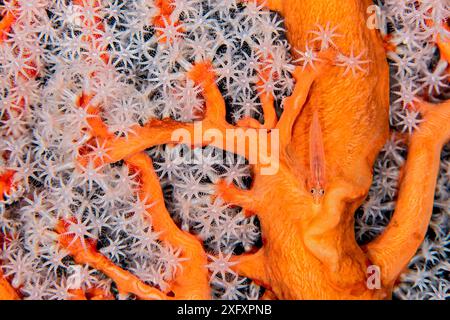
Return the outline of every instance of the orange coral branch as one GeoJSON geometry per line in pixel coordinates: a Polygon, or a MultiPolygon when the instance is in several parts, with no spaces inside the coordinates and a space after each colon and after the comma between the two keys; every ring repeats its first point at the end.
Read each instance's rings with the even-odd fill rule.
{"type": "Polygon", "coordinates": [[[283,8],[283,0],[242,0],[242,2],[255,2],[259,5],[261,5],[270,10],[274,11],[281,12],[283,8]]]}
{"type": "Polygon", "coordinates": [[[114,296],[109,292],[107,292],[103,289],[95,287],[88,289],[84,291],[83,289],[69,289],[68,292],[70,295],[70,300],[114,300],[114,296]]]}
{"type": "Polygon", "coordinates": [[[259,89],[259,96],[263,111],[264,117],[264,123],[263,128],[265,128],[270,129],[275,127],[278,119],[276,113],[274,103],[274,98],[271,94],[259,89]]]}
{"type": "Polygon", "coordinates": [[[225,128],[229,126],[225,119],[226,119],[226,108],[224,99],[215,81],[215,75],[210,61],[204,61],[196,64],[187,74],[188,78],[194,81],[194,83],[202,88],[202,94],[205,100],[206,107],[205,118],[209,120],[220,128],[225,128]]]}
{"type": "Polygon", "coordinates": [[[13,182],[15,171],[11,170],[6,170],[5,172],[0,175],[0,200],[4,200],[4,196],[8,194],[14,184],[13,182]]]}
{"type": "Polygon", "coordinates": [[[293,73],[296,83],[292,96],[285,98],[284,103],[284,109],[279,121],[278,122],[276,128],[280,130],[280,134],[281,148],[286,147],[291,141],[293,125],[298,116],[301,112],[308,95],[310,86],[311,86],[315,77],[303,77],[304,73],[302,72],[301,67],[297,67],[293,73]]]}
{"type": "Polygon", "coordinates": [[[256,84],[256,87],[262,108],[264,117],[264,123],[262,126],[259,121],[251,117],[246,117],[241,119],[237,122],[237,126],[243,127],[272,129],[276,126],[278,119],[275,108],[274,102],[275,102],[273,94],[265,91],[264,88],[264,82],[267,81],[270,75],[270,67],[266,62],[267,66],[260,71],[259,80],[256,84]]]}
{"type": "Polygon", "coordinates": [[[260,208],[257,200],[256,202],[255,195],[252,190],[245,190],[238,188],[232,183],[228,184],[225,180],[221,180],[216,183],[216,194],[226,202],[230,204],[235,205],[242,207],[246,210],[253,212],[257,212],[260,208]]]}
{"type": "MultiPolygon", "coordinates": [[[[439,33],[436,37],[435,41],[440,51],[441,57],[443,59],[450,63],[450,43],[449,39],[444,39],[439,33]]],[[[432,19],[429,19],[425,20],[426,25],[432,27],[435,23],[442,24],[443,28],[444,28],[448,31],[450,31],[450,27],[448,26],[446,21],[438,22],[432,20],[432,19]]]]}
{"type": "Polygon", "coordinates": [[[79,301],[88,300],[85,293],[82,289],[69,289],[68,292],[70,296],[70,299],[68,300],[75,300],[79,301]]]}
{"type": "Polygon", "coordinates": [[[13,25],[16,20],[16,16],[14,11],[7,11],[6,13],[0,21],[0,43],[1,43],[7,39],[9,35],[7,35],[10,31],[13,25]]]}
{"type": "Polygon", "coordinates": [[[151,120],[143,126],[137,125],[131,128],[128,137],[116,137],[108,131],[107,127],[99,116],[99,111],[97,107],[89,105],[90,95],[80,98],[79,105],[87,108],[92,117],[88,119],[93,135],[105,139],[105,148],[109,150],[107,159],[104,163],[112,163],[131,156],[154,146],[169,143],[186,143],[204,146],[209,145],[242,155],[247,158],[260,159],[254,152],[254,146],[246,142],[244,150],[237,148],[238,143],[247,136],[255,137],[259,141],[260,137],[254,128],[241,128],[230,125],[225,119],[226,113],[225,102],[215,82],[215,75],[209,62],[203,62],[195,65],[188,74],[188,77],[201,87],[205,102],[204,120],[197,122],[185,123],[170,119],[156,120],[151,120]],[[219,134],[210,138],[202,135],[210,129],[219,134]],[[237,129],[242,130],[227,136],[226,129],[237,129]],[[202,128],[197,133],[196,124],[198,129],[202,128]]]}
{"type": "Polygon", "coordinates": [[[165,294],[158,290],[146,284],[129,272],[120,268],[107,258],[98,252],[92,242],[85,245],[84,247],[80,239],[74,239],[74,236],[68,234],[67,223],[62,221],[54,228],[60,235],[58,239],[61,246],[67,250],[68,250],[77,264],[86,264],[102,272],[113,280],[116,284],[119,290],[119,291],[134,294],[141,299],[152,300],[156,299],[158,300],[167,298],[165,294]]]}
{"type": "Polygon", "coordinates": [[[438,36],[436,43],[440,50],[441,57],[447,61],[450,65],[450,41],[446,40],[448,41],[443,40],[441,36],[438,36]]]}
{"type": "Polygon", "coordinates": [[[266,268],[266,258],[264,252],[264,248],[260,248],[257,252],[235,256],[230,259],[230,262],[236,265],[231,265],[231,268],[239,274],[246,277],[251,278],[256,283],[265,287],[266,288],[270,288],[270,279],[265,268],[266,268]]]}
{"type": "Polygon", "coordinates": [[[236,122],[236,126],[240,127],[249,128],[262,128],[263,126],[259,121],[254,118],[250,117],[245,117],[241,119],[240,119],[236,122]]]}
{"type": "Polygon", "coordinates": [[[367,246],[368,255],[372,262],[381,267],[383,283],[390,286],[396,279],[416,252],[424,238],[432,212],[435,186],[439,169],[441,147],[450,139],[450,101],[436,105],[422,102],[419,106],[424,119],[418,130],[411,136],[409,148],[408,158],[404,168],[404,173],[399,192],[396,209],[390,223],[381,236],[367,246]]]}
{"type": "Polygon", "coordinates": [[[324,68],[331,65],[330,60],[335,54],[331,50],[320,54],[320,56],[325,60],[321,62],[314,68],[310,66],[306,68],[305,67],[297,66],[293,72],[293,76],[296,82],[292,95],[284,100],[284,110],[276,126],[280,131],[280,139],[281,149],[285,148],[291,141],[293,125],[295,121],[301,112],[306,101],[311,87],[315,79],[323,72],[324,68]]]}
{"type": "Polygon", "coordinates": [[[108,292],[107,293],[104,289],[93,287],[95,288],[88,289],[86,293],[87,298],[90,300],[114,300],[114,298],[112,294],[108,292]]]}
{"type": "Polygon", "coordinates": [[[265,291],[263,295],[260,299],[261,300],[278,300],[278,299],[274,292],[268,289],[265,289],[265,291]]]}
{"type": "Polygon", "coordinates": [[[271,76],[276,77],[280,76],[277,74],[271,74],[271,68],[269,63],[263,60],[263,66],[260,72],[259,77],[260,79],[256,85],[260,101],[262,106],[264,117],[264,128],[269,129],[274,128],[276,125],[278,120],[275,108],[274,102],[274,96],[272,93],[264,91],[264,86],[265,82],[269,80],[271,76]]]}
{"type": "Polygon", "coordinates": [[[0,300],[19,300],[20,298],[17,292],[16,291],[5,278],[0,268],[0,300]]]}
{"type": "MultiPolygon", "coordinates": [[[[438,106],[420,104],[425,121],[413,136],[397,207],[392,221],[382,236],[367,246],[367,257],[355,242],[353,231],[353,213],[367,193],[371,164],[387,130],[387,99],[384,90],[387,86],[387,70],[382,52],[382,44],[373,32],[360,28],[364,21],[349,17],[356,21],[347,30],[358,45],[371,54],[371,66],[366,78],[343,79],[332,93],[327,92],[342,73],[332,72],[322,73],[329,60],[315,68],[297,67],[294,72],[296,83],[293,95],[285,100],[285,109],[278,124],[272,96],[259,90],[264,116],[263,127],[253,119],[244,119],[237,124],[250,127],[240,131],[241,135],[256,133],[256,128],[279,129],[283,151],[280,170],[271,176],[262,176],[257,169],[254,173],[254,184],[251,190],[241,190],[220,181],[217,186],[217,194],[227,202],[244,207],[245,212],[259,214],[265,243],[263,249],[254,254],[232,258],[238,273],[251,277],[270,288],[267,292],[268,297],[293,298],[383,298],[401,270],[412,256],[423,238],[430,215],[441,147],[449,138],[450,107],[448,102],[438,106]],[[372,292],[366,285],[365,269],[368,257],[382,268],[384,289],[372,292]],[[330,189],[321,201],[314,201],[306,191],[308,165],[313,186],[323,191],[326,166],[330,189]],[[374,133],[367,133],[371,126],[376,127],[374,133]],[[286,149],[291,143],[296,150],[286,149]],[[298,117],[306,109],[306,117],[298,117]],[[304,151],[309,148],[309,160],[304,151]],[[362,92],[355,95],[354,87],[362,92]]],[[[154,206],[146,213],[154,229],[162,234],[159,238],[182,251],[181,260],[170,287],[176,299],[209,299],[209,291],[205,252],[200,241],[194,236],[179,229],[164,206],[164,198],[150,158],[142,151],[158,144],[187,142],[199,145],[207,144],[236,152],[225,140],[216,141],[203,136],[199,141],[185,141],[173,133],[179,129],[195,137],[195,125],[202,124],[204,130],[215,129],[221,133],[236,128],[227,123],[225,102],[215,82],[215,75],[209,61],[195,65],[186,76],[202,88],[206,106],[204,120],[194,123],[181,123],[169,119],[149,121],[145,126],[134,126],[126,138],[119,138],[110,132],[100,116],[100,107],[92,105],[91,93],[82,94],[77,103],[91,115],[88,121],[91,128],[91,136],[107,147],[109,159],[103,163],[123,160],[140,174],[140,199],[154,206]]],[[[60,233],[59,243],[71,253],[77,263],[84,263],[103,272],[115,281],[121,293],[132,293],[143,299],[164,299],[171,295],[147,285],[131,273],[120,268],[98,252],[91,241],[87,247],[67,234],[66,224],[62,221],[55,229],[60,233]]],[[[359,10],[358,17],[364,17],[362,6],[370,1],[353,1],[329,3],[312,0],[302,1],[303,10],[298,10],[300,1],[270,0],[264,3],[271,9],[280,11],[289,4],[293,9],[286,13],[286,24],[290,29],[288,36],[298,42],[311,27],[310,18],[325,17],[334,23],[349,22],[347,12],[359,10]],[[346,6],[344,10],[329,10],[331,5],[346,6]]],[[[156,0],[161,13],[153,23],[157,26],[164,26],[173,12],[171,1],[156,0]]],[[[108,298],[101,291],[73,290],[74,297],[79,299],[108,298]]],[[[444,59],[449,59],[448,43],[438,37],[437,42],[444,59]]],[[[86,28],[102,30],[101,20],[97,18],[91,23],[81,16],[86,28]]],[[[12,23],[11,17],[5,16],[0,23],[0,30],[3,36],[12,23]]],[[[0,296],[11,294],[9,284],[0,276],[0,296]]],[[[7,178],[0,180],[0,197],[9,187],[7,178]]],[[[96,47],[97,35],[85,39],[96,47]]],[[[84,5],[87,0],[74,0],[75,4],[84,5]]],[[[247,148],[242,154],[248,158],[251,151],[247,148]]],[[[343,41],[344,49],[349,50],[350,44],[343,41]]],[[[234,137],[232,142],[236,144],[238,137],[234,137]]],[[[107,62],[105,53],[102,58],[107,62]]]]}
{"type": "Polygon", "coordinates": [[[177,273],[171,285],[171,289],[174,293],[177,299],[210,299],[210,290],[208,282],[208,273],[206,268],[207,258],[202,245],[199,239],[189,233],[183,231],[178,228],[171,217],[164,204],[164,199],[158,178],[154,171],[151,159],[145,153],[140,153],[126,159],[126,163],[138,171],[141,183],[141,189],[140,196],[142,200],[154,205],[150,210],[149,215],[154,230],[161,233],[160,238],[163,241],[169,243],[174,247],[182,249],[182,258],[187,260],[181,262],[182,267],[177,273]]]}
{"type": "MultiPolygon", "coordinates": [[[[177,299],[205,299],[210,297],[206,265],[206,255],[199,241],[193,236],[178,229],[164,206],[164,198],[159,185],[159,181],[153,170],[151,159],[145,154],[140,152],[154,145],[172,142],[174,130],[184,129],[193,134],[193,124],[182,124],[169,119],[161,121],[155,120],[151,121],[144,127],[137,126],[131,130],[131,136],[126,138],[116,138],[111,134],[99,115],[98,107],[90,105],[92,95],[86,94],[81,96],[78,103],[80,107],[87,108],[88,113],[92,115],[88,121],[94,137],[105,139],[106,148],[111,150],[108,155],[108,160],[112,162],[126,158],[127,164],[139,171],[141,184],[141,200],[148,202],[158,199],[151,213],[151,223],[155,230],[162,232],[161,240],[166,241],[176,247],[181,247],[183,251],[183,256],[188,262],[182,269],[178,270],[171,286],[172,291],[177,299]]],[[[145,288],[144,292],[135,291],[143,286],[136,277],[120,269],[100,254],[91,251],[91,256],[85,257],[86,253],[73,252],[80,260],[99,268],[116,281],[120,291],[131,292],[142,298],[147,298],[155,296],[162,298],[162,294],[151,288],[145,288]],[[132,283],[133,287],[126,287],[126,283],[132,283]],[[96,263],[95,259],[102,261],[96,263]]],[[[189,76],[193,77],[194,81],[202,86],[207,106],[207,118],[219,121],[225,119],[225,104],[215,84],[214,76],[210,69],[210,64],[200,64],[194,67],[189,76]]],[[[166,23],[172,11],[171,3],[164,1],[157,1],[161,16],[156,20],[166,23]]]]}
{"type": "MultiPolygon", "coordinates": [[[[157,28],[164,28],[171,23],[171,16],[174,10],[175,6],[171,0],[156,0],[155,5],[159,10],[159,14],[153,18],[153,25],[157,28]]],[[[160,30],[156,30],[159,40],[157,40],[161,43],[165,43],[168,39],[165,38],[160,30]]],[[[179,32],[184,32],[183,28],[180,25],[180,21],[174,21],[174,25],[179,32]]]]}

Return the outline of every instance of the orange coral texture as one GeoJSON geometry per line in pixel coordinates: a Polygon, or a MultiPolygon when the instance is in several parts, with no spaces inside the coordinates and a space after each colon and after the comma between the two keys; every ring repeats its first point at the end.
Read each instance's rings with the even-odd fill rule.
{"type": "MultiPolygon", "coordinates": [[[[302,48],[312,34],[307,33],[316,23],[342,26],[342,36],[335,43],[344,53],[366,50],[371,63],[366,77],[342,77],[331,61],[335,53],[331,49],[321,53],[321,64],[315,67],[297,67],[293,73],[296,83],[292,96],[285,99],[283,115],[277,120],[273,96],[259,91],[265,117],[264,126],[251,119],[243,119],[234,127],[226,121],[225,101],[215,83],[215,75],[209,61],[195,65],[187,76],[201,86],[205,104],[203,127],[221,130],[240,127],[247,133],[260,128],[272,129],[279,129],[280,139],[280,151],[279,170],[275,175],[261,175],[264,164],[253,164],[253,184],[250,190],[241,190],[222,181],[216,185],[217,195],[232,205],[242,206],[249,215],[256,214],[260,220],[264,246],[255,252],[233,257],[235,272],[250,278],[267,289],[265,297],[281,299],[384,299],[390,297],[393,285],[424,239],[431,213],[441,147],[450,139],[450,101],[435,105],[423,102],[417,106],[423,117],[420,127],[410,138],[408,159],[405,165],[395,212],[391,222],[381,236],[362,248],[355,242],[353,214],[367,195],[372,179],[372,168],[375,158],[389,135],[388,115],[389,103],[389,73],[382,39],[377,32],[366,27],[368,0],[329,1],[323,0],[272,0],[265,3],[269,9],[277,11],[285,18],[288,39],[294,48],[302,48]],[[368,265],[378,266],[381,273],[381,287],[373,290],[367,286],[368,265]]],[[[60,245],[69,251],[76,263],[87,264],[109,276],[116,284],[120,294],[133,294],[140,299],[210,299],[206,253],[196,237],[178,228],[165,208],[163,195],[151,161],[143,150],[156,145],[181,142],[171,140],[172,131],[181,127],[193,132],[194,123],[182,123],[169,119],[151,121],[143,126],[137,126],[127,139],[114,137],[100,117],[101,106],[90,105],[90,95],[87,91],[79,100],[79,108],[85,108],[93,115],[90,119],[92,142],[105,143],[110,152],[102,159],[91,159],[87,153],[79,159],[81,171],[88,161],[96,161],[98,165],[122,160],[138,173],[141,199],[157,203],[147,212],[154,229],[161,233],[160,240],[182,249],[182,264],[166,292],[148,285],[129,272],[118,267],[96,250],[95,241],[82,244],[67,232],[68,221],[63,221],[56,227],[60,245]]],[[[110,294],[94,288],[88,292],[73,290],[74,299],[111,299],[110,294]]],[[[0,273],[0,299],[19,299],[19,295],[0,273]]],[[[161,14],[153,23],[159,25],[169,18],[171,8],[166,1],[158,0],[161,14]]],[[[0,23],[0,41],[4,39],[14,20],[14,16],[7,14],[0,23]]],[[[0,178],[0,197],[11,187],[12,172],[6,172],[0,178]]],[[[450,44],[436,38],[443,59],[450,59],[450,44]]],[[[201,141],[205,145],[227,145],[216,141],[201,141]]],[[[252,151],[246,148],[242,155],[248,157],[252,151]]],[[[81,6],[84,1],[74,0],[81,6]]]]}

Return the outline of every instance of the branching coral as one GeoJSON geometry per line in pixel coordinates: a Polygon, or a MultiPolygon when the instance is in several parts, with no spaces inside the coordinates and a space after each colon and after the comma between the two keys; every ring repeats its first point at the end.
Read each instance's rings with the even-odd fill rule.
{"type": "Polygon", "coordinates": [[[1,210],[0,299],[102,299],[121,298],[156,299],[261,298],[260,286],[266,290],[262,298],[295,299],[388,299],[398,278],[410,261],[424,259],[436,265],[434,275],[427,268],[401,277],[399,296],[411,280],[427,298],[448,297],[448,283],[439,277],[447,271],[448,233],[446,215],[432,218],[431,227],[437,231],[434,243],[428,238],[415,257],[427,231],[434,204],[448,211],[448,160],[440,161],[441,149],[450,137],[450,105],[447,99],[449,54],[447,18],[450,9],[439,1],[386,1],[379,7],[376,27],[388,26],[381,33],[368,25],[371,1],[244,1],[121,1],[80,0],[68,1],[4,1],[1,24],[1,99],[2,169],[0,181],[1,210]],[[391,126],[409,134],[389,133],[389,72],[385,49],[392,65],[391,126]],[[357,236],[380,235],[361,246],[355,238],[355,212],[362,204],[363,214],[356,216],[357,236]],[[287,41],[280,16],[266,9],[278,12],[285,20],[287,41]],[[408,144],[408,159],[405,163],[403,144],[408,144]],[[432,62],[437,47],[441,62],[432,62]],[[372,168],[375,162],[375,177],[372,184],[372,168]],[[384,213],[395,210],[391,219],[384,213]]]}

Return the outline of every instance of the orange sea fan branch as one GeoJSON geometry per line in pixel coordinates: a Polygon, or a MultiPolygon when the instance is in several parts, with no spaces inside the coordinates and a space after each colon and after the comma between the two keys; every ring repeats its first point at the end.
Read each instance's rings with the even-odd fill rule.
{"type": "Polygon", "coordinates": [[[385,231],[380,236],[367,246],[368,256],[373,262],[381,267],[383,282],[388,285],[393,283],[416,252],[424,238],[432,212],[435,186],[439,169],[441,147],[450,140],[450,100],[440,104],[434,105],[429,103],[421,102],[418,107],[423,116],[423,122],[410,139],[408,157],[403,170],[404,175],[401,182],[396,208],[393,217],[385,231]]]}
{"type": "Polygon", "coordinates": [[[17,292],[5,278],[0,267],[0,300],[19,300],[20,298],[17,292]]]}
{"type": "Polygon", "coordinates": [[[182,252],[182,257],[181,267],[177,272],[174,279],[171,283],[171,287],[176,299],[210,299],[210,290],[208,282],[208,272],[206,268],[207,259],[206,254],[200,241],[193,235],[178,228],[171,217],[164,204],[164,197],[159,182],[159,180],[153,169],[152,160],[144,153],[139,153],[125,160],[127,164],[138,171],[141,183],[140,198],[150,204],[154,204],[148,211],[148,215],[151,220],[152,227],[155,231],[160,233],[159,239],[168,243],[176,248],[181,248],[182,252]]]}
{"type": "Polygon", "coordinates": [[[67,225],[63,220],[56,226],[55,230],[59,233],[59,244],[68,251],[77,264],[87,264],[93,268],[99,270],[112,279],[116,284],[120,292],[135,294],[138,298],[148,300],[158,300],[167,298],[165,294],[157,289],[150,286],[141,281],[140,279],[129,272],[119,267],[96,250],[95,246],[92,242],[84,246],[79,238],[74,241],[74,237],[67,233],[67,225]]]}

